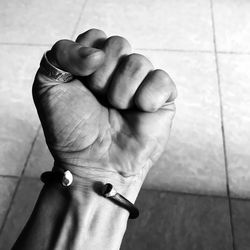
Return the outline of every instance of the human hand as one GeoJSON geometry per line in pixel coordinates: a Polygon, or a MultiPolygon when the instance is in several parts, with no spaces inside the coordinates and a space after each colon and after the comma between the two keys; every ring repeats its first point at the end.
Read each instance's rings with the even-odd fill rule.
{"type": "Polygon", "coordinates": [[[56,43],[52,48],[50,61],[56,66],[78,77],[68,83],[60,83],[49,78],[38,71],[33,86],[33,96],[44,131],[48,146],[55,160],[56,167],[67,169],[87,178],[91,181],[101,181],[114,180],[124,186],[131,185],[141,186],[149,170],[159,157],[163,151],[168,138],[175,111],[175,107],[173,102],[176,97],[176,88],[168,74],[162,70],[154,70],[150,61],[142,55],[136,54],[131,54],[131,48],[127,40],[121,37],[107,37],[102,31],[93,29],[81,34],[76,41],[62,40],[56,43]]]}

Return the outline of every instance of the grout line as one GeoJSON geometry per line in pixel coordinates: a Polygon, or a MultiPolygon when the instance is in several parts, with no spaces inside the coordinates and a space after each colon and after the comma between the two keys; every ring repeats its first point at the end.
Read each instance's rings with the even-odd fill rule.
{"type": "Polygon", "coordinates": [[[24,174],[23,179],[33,180],[37,180],[40,181],[40,177],[36,176],[25,176],[24,174]]]}
{"type": "Polygon", "coordinates": [[[227,152],[226,141],[224,123],[224,114],[222,96],[221,81],[219,67],[217,49],[216,37],[215,28],[215,22],[214,15],[213,0],[210,0],[211,19],[212,21],[213,38],[214,46],[214,52],[216,68],[217,78],[218,88],[219,98],[220,108],[221,124],[222,140],[223,144],[224,160],[225,165],[226,183],[226,187],[228,199],[228,203],[230,219],[231,230],[232,240],[232,246],[233,250],[236,250],[233,221],[232,214],[232,206],[230,193],[229,178],[228,161],[227,152]]]}
{"type": "MultiPolygon", "coordinates": [[[[196,50],[180,49],[176,49],[158,48],[134,48],[134,50],[150,51],[169,52],[187,53],[213,53],[214,55],[214,51],[210,50],[196,50]]],[[[245,52],[241,51],[229,51],[217,50],[217,54],[225,54],[232,55],[230,54],[237,55],[250,55],[250,52],[248,51],[245,52]]]]}
{"type": "Polygon", "coordinates": [[[81,18],[82,15],[86,5],[87,5],[88,0],[85,0],[85,1],[82,6],[80,12],[79,16],[76,22],[74,29],[72,33],[71,37],[72,41],[73,39],[76,34],[77,28],[80,22],[81,18]]]}
{"type": "Polygon", "coordinates": [[[151,51],[167,52],[171,52],[186,53],[214,53],[213,51],[207,50],[196,50],[180,49],[170,49],[164,48],[166,49],[162,48],[133,48],[134,50],[151,51]]]}
{"type": "MultiPolygon", "coordinates": [[[[7,42],[0,42],[0,45],[4,45],[17,46],[31,46],[35,47],[38,46],[47,47],[51,47],[54,45],[52,44],[35,43],[23,43],[7,42]]],[[[78,25],[80,22],[82,14],[86,5],[88,1],[89,0],[85,0],[81,8],[80,13],[73,30],[72,34],[70,38],[71,38],[72,40],[75,35],[78,25]]]]}
{"type": "MultiPolygon", "coordinates": [[[[181,49],[177,49],[157,48],[134,48],[134,50],[144,51],[167,52],[187,53],[214,53],[214,51],[208,50],[195,50],[181,49]]],[[[4,42],[0,42],[0,46],[14,46],[41,47],[51,47],[54,45],[52,44],[32,43],[24,43],[4,42]]],[[[217,54],[225,54],[232,55],[230,54],[237,55],[250,55],[250,52],[248,51],[242,52],[244,51],[229,51],[217,50],[217,54]]],[[[77,20],[77,24],[72,34],[71,38],[72,40],[75,34],[76,30],[76,29],[80,21],[80,17],[78,22],[77,20]]]]}
{"type": "Polygon", "coordinates": [[[20,176],[10,175],[2,175],[1,173],[0,178],[7,178],[18,179],[19,177],[20,176]]]}
{"type": "MultiPolygon", "coordinates": [[[[166,189],[161,189],[156,187],[150,188],[152,187],[142,187],[142,189],[146,190],[150,190],[154,191],[163,192],[171,193],[179,195],[186,195],[202,197],[206,197],[221,198],[228,198],[227,195],[211,193],[212,194],[206,193],[200,193],[190,192],[170,190],[166,189]]],[[[236,200],[248,202],[250,201],[250,197],[240,197],[235,196],[231,197],[231,200],[236,200]]]]}
{"type": "Polygon", "coordinates": [[[232,55],[230,54],[237,55],[250,55],[250,52],[246,51],[247,52],[235,51],[217,51],[217,54],[227,54],[232,55]]]}
{"type": "Polygon", "coordinates": [[[4,42],[0,42],[0,47],[1,45],[16,46],[24,46],[39,47],[51,47],[52,45],[52,44],[32,43],[21,43],[9,42],[11,43],[4,42]]]}
{"type": "Polygon", "coordinates": [[[14,199],[17,193],[19,187],[26,168],[28,164],[31,154],[32,154],[35,143],[38,137],[39,132],[41,128],[40,124],[37,130],[33,140],[31,144],[31,146],[22,170],[20,177],[19,177],[14,191],[12,196],[7,210],[3,220],[2,224],[0,228],[0,235],[1,235],[4,228],[6,224],[7,220],[9,214],[11,209],[14,202],[14,199]]]}
{"type": "Polygon", "coordinates": [[[249,202],[250,200],[250,198],[246,197],[241,197],[231,196],[231,201],[234,200],[246,202],[249,202]]]}
{"type": "Polygon", "coordinates": [[[150,191],[150,190],[155,191],[162,192],[171,193],[179,195],[193,196],[202,197],[220,198],[224,199],[228,197],[226,195],[214,194],[209,194],[203,193],[205,194],[199,193],[191,193],[180,191],[168,190],[166,189],[164,190],[156,188],[146,188],[142,187],[142,189],[150,191]]]}

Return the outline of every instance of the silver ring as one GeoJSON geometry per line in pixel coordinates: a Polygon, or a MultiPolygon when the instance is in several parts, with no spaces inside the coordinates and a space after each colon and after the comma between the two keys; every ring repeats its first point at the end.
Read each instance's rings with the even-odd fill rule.
{"type": "Polygon", "coordinates": [[[56,81],[66,83],[72,80],[73,80],[74,76],[70,73],[62,70],[56,67],[50,62],[49,61],[47,57],[47,53],[50,51],[46,51],[48,52],[45,52],[40,63],[40,69],[39,69],[41,72],[42,73],[48,77],[51,78],[56,81]]]}

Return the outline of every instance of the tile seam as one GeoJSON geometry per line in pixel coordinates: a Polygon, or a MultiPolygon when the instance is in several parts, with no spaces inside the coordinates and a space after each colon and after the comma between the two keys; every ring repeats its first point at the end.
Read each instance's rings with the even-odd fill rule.
{"type": "Polygon", "coordinates": [[[26,159],[25,163],[20,176],[16,178],[18,178],[18,180],[12,196],[7,210],[4,217],[2,224],[0,228],[0,237],[2,234],[3,230],[5,226],[11,209],[15,198],[19,187],[23,176],[26,168],[28,164],[31,154],[32,154],[35,143],[38,137],[39,132],[41,128],[40,124],[37,129],[36,133],[33,140],[32,141],[29,152],[26,159]]]}
{"type": "Polygon", "coordinates": [[[230,189],[229,179],[228,162],[227,152],[226,141],[224,123],[224,114],[222,96],[221,81],[219,67],[217,49],[215,26],[214,11],[213,0],[210,0],[210,7],[212,26],[213,36],[214,50],[214,54],[216,70],[218,89],[220,108],[221,125],[222,141],[223,145],[224,161],[226,180],[226,188],[228,199],[228,204],[230,219],[231,232],[232,240],[232,246],[233,250],[236,250],[235,240],[234,231],[234,227],[232,215],[232,207],[230,189]]]}
{"type": "MultiPolygon", "coordinates": [[[[169,52],[184,53],[195,53],[214,54],[214,51],[210,50],[195,50],[181,49],[155,48],[134,48],[134,50],[149,51],[169,52]]],[[[54,45],[51,43],[52,44],[34,43],[23,43],[5,42],[0,42],[0,46],[14,46],[41,47],[51,47],[54,45]]],[[[217,54],[227,54],[232,55],[230,54],[239,55],[250,55],[250,52],[248,51],[227,51],[217,50],[217,54]]],[[[70,36],[73,37],[74,35],[70,36]]]]}
{"type": "Polygon", "coordinates": [[[53,45],[54,44],[50,44],[36,43],[21,43],[9,42],[11,43],[4,42],[0,42],[0,46],[25,46],[30,47],[28,46],[33,47],[49,47],[53,45]]]}
{"type": "Polygon", "coordinates": [[[133,50],[151,51],[153,51],[158,52],[156,51],[163,52],[170,52],[187,53],[214,53],[214,51],[210,50],[200,50],[184,49],[178,49],[162,48],[133,48],[133,50]]]}
{"type": "Polygon", "coordinates": [[[19,178],[19,176],[13,175],[6,175],[2,174],[1,173],[0,178],[4,178],[17,179],[19,178]]]}
{"type": "Polygon", "coordinates": [[[250,52],[246,51],[245,52],[241,51],[243,52],[239,51],[224,51],[220,50],[222,51],[217,51],[217,54],[222,54],[237,55],[250,55],[250,52]]]}
{"type": "Polygon", "coordinates": [[[88,2],[88,0],[85,0],[82,6],[77,20],[72,33],[71,35],[71,39],[73,39],[76,34],[77,29],[79,24],[80,23],[83,12],[88,2]]]}

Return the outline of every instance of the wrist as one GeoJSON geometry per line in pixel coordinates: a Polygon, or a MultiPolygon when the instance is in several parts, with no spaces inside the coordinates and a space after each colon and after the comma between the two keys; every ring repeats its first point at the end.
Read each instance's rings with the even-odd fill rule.
{"type": "Polygon", "coordinates": [[[107,183],[111,183],[120,194],[127,198],[130,202],[134,203],[137,197],[142,185],[146,175],[143,168],[140,174],[125,177],[117,172],[109,170],[109,171],[98,168],[82,167],[60,164],[55,163],[53,170],[58,171],[64,171],[69,170],[73,175],[74,180],[73,183],[74,188],[86,193],[90,193],[94,192],[97,194],[101,195],[103,186],[107,183]]]}
{"type": "Polygon", "coordinates": [[[74,250],[83,249],[94,250],[99,249],[116,250],[120,249],[121,242],[126,229],[129,214],[128,211],[114,204],[107,199],[97,194],[94,190],[88,189],[88,191],[77,186],[73,186],[63,187],[60,183],[53,183],[45,184],[40,195],[32,214],[22,233],[18,239],[13,249],[24,250],[33,249],[35,245],[37,249],[69,249],[74,250]]]}
{"type": "Polygon", "coordinates": [[[54,203],[53,208],[51,208],[55,214],[60,214],[60,226],[61,230],[56,237],[56,249],[67,249],[70,243],[70,249],[104,249],[114,250],[119,249],[122,239],[126,229],[129,214],[128,211],[114,204],[109,200],[97,194],[94,190],[88,189],[87,191],[79,186],[75,186],[63,187],[59,184],[50,184],[44,186],[43,193],[43,199],[48,201],[46,202],[42,201],[42,207],[48,212],[48,204],[54,203]]]}

